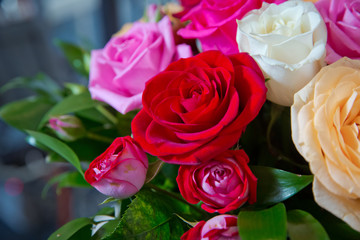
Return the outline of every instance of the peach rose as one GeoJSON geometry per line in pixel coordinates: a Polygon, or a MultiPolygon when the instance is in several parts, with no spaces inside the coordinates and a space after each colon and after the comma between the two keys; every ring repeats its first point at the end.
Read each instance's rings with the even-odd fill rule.
{"type": "Polygon", "coordinates": [[[295,94],[294,103],[291,108],[292,137],[297,149],[310,165],[311,170],[315,177],[313,187],[315,201],[321,206],[350,225],[355,230],[360,231],[360,130],[360,61],[343,58],[338,61],[324,68],[301,90],[295,94]]]}

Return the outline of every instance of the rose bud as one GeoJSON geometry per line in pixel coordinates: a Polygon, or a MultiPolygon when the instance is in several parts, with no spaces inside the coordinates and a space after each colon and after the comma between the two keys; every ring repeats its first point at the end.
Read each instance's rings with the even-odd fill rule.
{"type": "Polygon", "coordinates": [[[116,138],[106,151],[91,162],[89,167],[85,174],[86,181],[88,182],[99,191],[105,195],[121,199],[127,198],[137,193],[144,184],[148,167],[148,160],[146,154],[130,136],[116,138]]]}
{"type": "Polygon", "coordinates": [[[211,213],[215,212],[224,213],[238,208],[246,202],[253,203],[256,201],[256,195],[257,179],[253,174],[247,164],[249,159],[245,152],[242,150],[237,150],[235,151],[229,150],[205,163],[198,165],[184,165],[180,166],[177,181],[180,192],[186,201],[192,204],[196,204],[200,201],[204,202],[201,207],[205,210],[211,213]]]}
{"type": "Polygon", "coordinates": [[[219,215],[212,218],[206,222],[201,220],[197,225],[186,232],[182,235],[181,240],[205,239],[220,239],[239,240],[240,238],[238,233],[237,220],[237,216],[227,215],[219,215]]]}
{"type": "Polygon", "coordinates": [[[74,141],[85,136],[86,132],[86,131],[80,119],[74,116],[70,115],[61,115],[63,116],[54,117],[50,118],[49,122],[48,127],[53,130],[56,135],[61,139],[65,141],[74,141]]]}

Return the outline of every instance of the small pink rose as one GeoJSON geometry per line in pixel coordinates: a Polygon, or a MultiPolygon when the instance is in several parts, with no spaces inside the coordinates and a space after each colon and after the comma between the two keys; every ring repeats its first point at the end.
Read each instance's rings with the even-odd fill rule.
{"type": "Polygon", "coordinates": [[[215,212],[224,213],[238,208],[246,202],[253,203],[256,201],[256,192],[257,180],[251,171],[247,164],[249,160],[247,154],[242,150],[233,151],[229,150],[210,160],[199,165],[184,165],[180,166],[177,181],[181,195],[190,203],[196,204],[200,201],[204,202],[201,207],[205,210],[212,213],[215,212]]]}
{"type": "Polygon", "coordinates": [[[320,0],[315,4],[320,13],[323,18],[327,28],[328,38],[326,49],[327,51],[326,62],[330,64],[345,56],[354,59],[360,60],[360,0],[320,0]]]}
{"type": "Polygon", "coordinates": [[[232,215],[219,215],[212,218],[206,222],[201,220],[197,225],[186,232],[182,235],[181,240],[210,239],[221,239],[236,240],[240,240],[237,224],[237,217],[232,215]]]}
{"type": "Polygon", "coordinates": [[[145,153],[130,136],[122,137],[116,138],[106,151],[91,162],[89,167],[85,174],[86,181],[88,182],[100,192],[108,196],[121,199],[127,198],[138,192],[144,184],[148,167],[148,160],[145,153]]]}
{"type": "Polygon", "coordinates": [[[142,108],[141,100],[146,81],[167,67],[171,62],[177,58],[191,57],[191,48],[186,45],[175,45],[171,22],[166,15],[161,21],[157,23],[151,22],[147,23],[139,22],[135,22],[129,31],[122,35],[117,35],[110,39],[110,40],[103,49],[93,50],[91,54],[89,89],[93,98],[107,103],[120,112],[124,114],[132,110],[142,108]]]}

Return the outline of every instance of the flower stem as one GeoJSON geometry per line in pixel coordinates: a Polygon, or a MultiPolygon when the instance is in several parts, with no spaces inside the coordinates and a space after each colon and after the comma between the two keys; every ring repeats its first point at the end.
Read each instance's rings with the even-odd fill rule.
{"type": "Polygon", "coordinates": [[[116,126],[118,123],[118,119],[105,108],[101,105],[97,105],[96,108],[100,113],[116,126]]]}
{"type": "Polygon", "coordinates": [[[116,218],[120,218],[121,216],[121,206],[122,202],[123,201],[119,200],[115,202],[114,207],[114,217],[116,218]]]}
{"type": "Polygon", "coordinates": [[[90,132],[88,132],[86,136],[87,138],[103,142],[108,143],[112,143],[113,141],[113,139],[106,137],[90,132]]]}

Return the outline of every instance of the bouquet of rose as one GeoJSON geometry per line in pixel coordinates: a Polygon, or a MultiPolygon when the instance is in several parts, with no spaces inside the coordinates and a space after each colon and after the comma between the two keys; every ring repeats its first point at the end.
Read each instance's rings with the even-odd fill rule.
{"type": "Polygon", "coordinates": [[[181,5],[149,6],[143,19],[127,25],[112,37],[103,49],[88,51],[64,42],[58,44],[78,72],[89,79],[88,87],[70,83],[61,88],[51,83],[51,79],[39,76],[33,79],[18,78],[2,88],[7,89],[26,86],[36,90],[36,96],[7,104],[0,109],[0,116],[9,124],[27,133],[29,143],[47,152],[48,162],[67,161],[76,168],[55,177],[50,182],[62,187],[93,187],[108,197],[102,204],[112,204],[113,207],[105,207],[95,216],[75,219],[57,230],[49,239],[290,239],[360,239],[360,34],[360,0],[320,0],[315,3],[297,0],[181,0],[181,5]]]}

